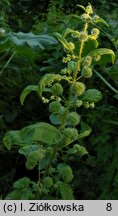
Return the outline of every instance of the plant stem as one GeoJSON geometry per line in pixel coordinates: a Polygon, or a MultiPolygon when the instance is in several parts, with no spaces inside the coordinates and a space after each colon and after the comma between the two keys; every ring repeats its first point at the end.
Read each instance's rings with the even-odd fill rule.
{"type": "MultiPolygon", "coordinates": [[[[73,79],[73,83],[74,83],[77,77],[78,71],[80,70],[80,66],[82,54],[83,49],[84,45],[84,42],[86,42],[82,40],[80,44],[80,48],[78,57],[76,69],[74,75],[73,79]]],[[[86,21],[83,32],[85,33],[86,32],[88,27],[88,23],[86,21]]]]}
{"type": "MultiPolygon", "coordinates": [[[[72,86],[76,80],[78,73],[79,69],[80,71],[80,66],[82,55],[82,53],[85,41],[81,41],[80,46],[80,50],[79,51],[77,63],[75,71],[73,78],[73,80],[71,84],[72,86]]],[[[60,129],[63,129],[64,128],[67,116],[70,104],[71,96],[72,96],[71,91],[68,98],[68,99],[66,108],[63,119],[62,124],[60,127],[60,129]]],[[[85,33],[87,30],[88,26],[88,22],[86,22],[84,28],[83,32],[85,33]]]]}
{"type": "MultiPolygon", "coordinates": [[[[80,66],[82,55],[83,48],[85,41],[81,41],[80,46],[80,48],[78,56],[77,64],[73,78],[73,80],[71,84],[72,86],[73,84],[76,80],[78,73],[79,69],[80,71],[80,66]]],[[[72,95],[71,91],[69,94],[69,95],[66,105],[66,107],[62,121],[62,123],[59,129],[62,130],[63,130],[65,126],[66,120],[69,110],[70,103],[72,95]]],[[[48,175],[49,169],[52,161],[58,149],[58,147],[56,144],[52,154],[50,158],[50,160],[46,169],[45,174],[44,176],[48,175]]],[[[88,27],[88,23],[86,21],[83,32],[85,33],[88,27]]]]}

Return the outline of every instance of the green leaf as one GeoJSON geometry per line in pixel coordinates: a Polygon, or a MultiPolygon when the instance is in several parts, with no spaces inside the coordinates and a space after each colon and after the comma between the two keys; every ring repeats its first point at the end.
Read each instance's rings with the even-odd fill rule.
{"type": "Polygon", "coordinates": [[[20,189],[25,188],[29,186],[31,182],[29,178],[28,177],[24,177],[18,180],[13,184],[13,188],[16,189],[20,189]]]}
{"type": "Polygon", "coordinates": [[[50,124],[44,122],[40,122],[40,123],[35,124],[27,127],[24,129],[26,132],[27,133],[33,129],[34,133],[33,134],[33,140],[39,141],[43,142],[47,144],[56,144],[60,142],[62,138],[62,136],[59,130],[55,127],[50,124]]]}
{"type": "Polygon", "coordinates": [[[24,128],[20,131],[21,136],[25,139],[28,136],[30,136],[30,140],[33,142],[40,141],[47,144],[55,144],[61,141],[62,137],[62,136],[59,130],[55,127],[49,124],[44,122],[39,122],[41,123],[38,123],[28,126],[24,128]]]}
{"type": "Polygon", "coordinates": [[[77,6],[84,10],[86,13],[86,8],[84,6],[77,4],[77,6]]]}
{"type": "Polygon", "coordinates": [[[75,152],[80,156],[84,156],[82,155],[88,154],[88,153],[85,147],[78,144],[74,144],[73,149],[77,151],[75,152]]]}
{"type": "Polygon", "coordinates": [[[6,195],[5,200],[20,200],[21,196],[21,191],[17,190],[15,190],[10,193],[6,195]]]}
{"type": "Polygon", "coordinates": [[[32,48],[34,48],[38,46],[39,48],[44,49],[45,47],[45,45],[50,44],[57,44],[57,41],[51,36],[46,35],[44,34],[40,35],[36,35],[31,32],[27,33],[19,32],[17,33],[11,32],[7,34],[8,39],[14,43],[15,44],[19,46],[27,45],[31,47],[32,48]]]}
{"type": "Polygon", "coordinates": [[[81,122],[81,130],[78,138],[80,139],[90,135],[90,134],[92,130],[89,125],[83,122],[81,122]]]}
{"type": "Polygon", "coordinates": [[[108,23],[103,19],[99,17],[92,20],[94,21],[92,22],[97,23],[102,23],[106,25],[108,27],[109,27],[108,23]]]}
{"type": "Polygon", "coordinates": [[[13,48],[15,49],[13,49],[16,56],[24,57],[31,61],[31,62],[35,60],[37,58],[38,54],[30,47],[23,45],[25,46],[21,45],[23,46],[18,45],[13,48]]]}
{"type": "Polygon", "coordinates": [[[61,182],[58,187],[59,193],[61,194],[61,198],[64,200],[74,200],[73,192],[71,188],[68,184],[61,182]]]}
{"type": "Polygon", "coordinates": [[[20,148],[18,152],[23,155],[27,157],[28,155],[34,151],[38,151],[39,149],[39,145],[25,145],[27,146],[22,146],[24,147],[20,148]]]}
{"type": "Polygon", "coordinates": [[[64,31],[62,34],[62,38],[65,38],[68,34],[77,32],[69,28],[68,28],[65,30],[64,31]]]}
{"type": "Polygon", "coordinates": [[[70,48],[68,44],[67,40],[58,33],[55,33],[55,34],[58,39],[63,45],[63,46],[65,49],[70,50],[70,48]]]}
{"type": "MultiPolygon", "coordinates": [[[[90,56],[94,58],[94,56],[98,55],[102,56],[103,55],[110,55],[111,59],[110,57],[110,61],[108,58],[108,62],[111,61],[112,63],[113,64],[115,60],[115,53],[110,49],[104,48],[100,48],[98,49],[97,49],[89,53],[89,57],[90,56]]],[[[98,60],[97,65],[99,62],[98,60]]]]}
{"type": "Polygon", "coordinates": [[[78,63],[74,61],[70,61],[69,63],[68,61],[68,68],[72,70],[73,71],[75,71],[77,64],[78,63]]]}
{"type": "Polygon", "coordinates": [[[45,74],[41,79],[39,82],[38,87],[38,93],[41,98],[42,96],[42,94],[45,89],[46,85],[51,85],[52,83],[53,82],[58,80],[59,81],[63,79],[68,80],[65,76],[62,76],[58,74],[45,74]]]}
{"type": "Polygon", "coordinates": [[[91,54],[88,53],[90,53],[97,48],[99,44],[97,40],[89,39],[85,42],[83,50],[82,57],[86,57],[86,56],[91,54]]]}
{"type": "Polygon", "coordinates": [[[51,114],[49,118],[51,123],[55,125],[61,125],[61,122],[59,116],[55,114],[51,114]]]}
{"type": "Polygon", "coordinates": [[[8,52],[9,52],[12,46],[11,45],[10,41],[9,41],[5,39],[3,42],[0,42],[0,53],[2,53],[2,55],[5,51],[8,52]]]}
{"type": "Polygon", "coordinates": [[[43,157],[44,155],[43,156],[42,152],[36,150],[32,152],[28,155],[26,163],[26,167],[28,170],[32,170],[43,157]]]}
{"type": "Polygon", "coordinates": [[[19,153],[24,155],[26,158],[27,159],[26,164],[27,169],[31,170],[32,169],[36,166],[39,161],[44,157],[45,153],[45,151],[41,146],[37,145],[26,145],[19,149],[19,153]]]}
{"type": "Polygon", "coordinates": [[[36,85],[30,85],[26,87],[22,92],[20,96],[20,101],[23,106],[24,102],[24,101],[27,95],[32,91],[38,92],[38,86],[36,85]]]}
{"type": "Polygon", "coordinates": [[[57,170],[62,178],[63,178],[64,182],[67,183],[71,182],[73,178],[73,175],[71,167],[63,163],[59,163],[57,167],[57,170]]]}
{"type": "Polygon", "coordinates": [[[102,94],[99,90],[95,89],[90,89],[86,91],[83,97],[83,101],[87,101],[91,103],[91,102],[95,103],[102,99],[102,94]]]}
{"type": "Polygon", "coordinates": [[[12,145],[19,145],[19,142],[21,145],[22,141],[21,136],[20,137],[20,132],[18,131],[9,131],[11,132],[7,132],[5,135],[3,139],[3,143],[5,147],[9,150],[11,150],[12,145]]]}
{"type": "Polygon", "coordinates": [[[49,124],[44,122],[39,122],[41,123],[38,123],[25,127],[19,131],[11,131],[7,133],[6,134],[4,138],[3,137],[3,142],[6,148],[10,150],[12,146],[13,145],[17,145],[21,147],[22,146],[29,144],[38,144],[43,143],[51,145],[59,143],[62,139],[62,135],[60,131],[55,127],[49,124]]]}

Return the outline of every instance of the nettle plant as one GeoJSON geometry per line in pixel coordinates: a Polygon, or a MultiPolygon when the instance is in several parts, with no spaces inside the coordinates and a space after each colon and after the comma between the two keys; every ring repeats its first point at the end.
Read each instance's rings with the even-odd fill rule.
{"type": "MultiPolygon", "coordinates": [[[[91,108],[92,110],[94,108],[96,103],[102,98],[102,93],[95,88],[90,89],[84,84],[87,83],[87,79],[91,78],[93,74],[93,67],[97,64],[103,61],[107,62],[110,61],[114,61],[115,56],[112,50],[104,48],[98,48],[98,39],[100,32],[97,27],[93,28],[91,24],[96,25],[97,22],[101,22],[105,23],[105,21],[99,17],[93,14],[92,6],[89,3],[87,7],[80,6],[84,11],[81,17],[84,27],[80,31],[67,28],[61,35],[56,32],[56,36],[63,46],[66,55],[63,58],[64,68],[57,74],[45,74],[40,80],[38,85],[31,85],[25,88],[22,93],[20,99],[22,106],[27,95],[32,91],[37,92],[42,101],[47,104],[50,114],[49,118],[50,122],[38,122],[29,126],[27,126],[20,130],[7,132],[3,140],[5,146],[9,151],[14,145],[18,147],[18,152],[26,157],[26,168],[29,170],[33,170],[36,166],[38,169],[39,177],[37,182],[32,181],[27,177],[20,179],[14,183],[12,192],[6,196],[6,199],[74,199],[72,183],[73,177],[73,171],[70,165],[70,158],[76,155],[80,157],[88,153],[85,147],[81,145],[80,140],[90,134],[91,130],[90,126],[83,121],[79,110],[91,108]]],[[[77,18],[80,17],[76,15],[77,18]]]]}

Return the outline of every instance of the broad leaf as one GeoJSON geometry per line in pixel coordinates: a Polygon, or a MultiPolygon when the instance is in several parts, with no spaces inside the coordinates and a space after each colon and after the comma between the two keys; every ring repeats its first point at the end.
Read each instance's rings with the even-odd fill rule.
{"type": "Polygon", "coordinates": [[[25,145],[27,146],[22,146],[24,147],[20,148],[18,152],[23,155],[27,157],[28,155],[34,151],[38,151],[39,149],[39,145],[25,145]]]}
{"type": "Polygon", "coordinates": [[[22,92],[20,96],[20,101],[23,106],[24,102],[24,101],[27,95],[32,91],[38,92],[38,86],[36,85],[30,85],[26,87],[22,92]]]}
{"type": "Polygon", "coordinates": [[[5,147],[9,150],[11,150],[12,145],[17,145],[22,144],[22,139],[20,135],[20,132],[18,131],[9,131],[11,132],[7,132],[4,137],[3,139],[3,143],[5,147]]]}
{"type": "MultiPolygon", "coordinates": [[[[94,60],[94,56],[110,55],[110,59],[108,59],[108,63],[110,60],[113,64],[115,60],[115,55],[113,51],[110,49],[104,48],[101,48],[97,49],[89,53],[89,56],[93,57],[94,60]]],[[[99,64],[99,60],[98,62],[95,63],[98,64],[99,64]]],[[[107,63],[106,61],[105,64],[107,63]]]]}
{"type": "Polygon", "coordinates": [[[52,36],[44,35],[36,35],[31,32],[27,33],[20,32],[16,33],[11,32],[7,34],[9,40],[13,42],[15,44],[19,46],[27,45],[31,47],[32,48],[34,48],[38,46],[39,48],[44,49],[45,47],[45,45],[50,44],[57,44],[57,42],[52,36]]]}
{"type": "Polygon", "coordinates": [[[59,130],[55,127],[50,124],[43,122],[39,122],[41,123],[34,124],[30,126],[28,126],[21,130],[21,136],[23,135],[28,136],[28,134],[32,134],[32,140],[35,141],[40,141],[44,143],[52,145],[53,144],[59,143],[61,141],[62,137],[62,136],[59,130]]]}
{"type": "Polygon", "coordinates": [[[58,74],[45,74],[41,79],[39,82],[38,87],[38,93],[41,98],[42,96],[42,94],[45,89],[46,85],[48,86],[52,84],[53,82],[58,80],[59,81],[63,79],[67,80],[69,79],[64,76],[62,76],[58,74]]]}
{"type": "Polygon", "coordinates": [[[36,166],[39,161],[44,157],[45,153],[45,151],[41,146],[37,145],[26,145],[19,149],[19,153],[24,155],[26,158],[27,159],[26,164],[27,169],[31,170],[32,169],[36,166]]]}
{"type": "Polygon", "coordinates": [[[71,188],[68,184],[61,182],[58,187],[59,193],[61,194],[61,198],[64,200],[74,200],[73,192],[71,188]]]}
{"type": "Polygon", "coordinates": [[[7,133],[6,134],[4,138],[3,137],[3,142],[6,147],[6,148],[10,150],[13,144],[14,145],[23,146],[29,144],[45,143],[51,145],[56,144],[60,142],[62,138],[62,136],[59,130],[55,127],[49,124],[44,122],[39,122],[41,123],[38,123],[25,127],[19,131],[11,131],[7,133]]]}
{"type": "Polygon", "coordinates": [[[92,130],[89,125],[83,122],[81,122],[81,130],[78,138],[80,139],[85,137],[88,136],[90,135],[88,134],[90,134],[92,130]]]}
{"type": "Polygon", "coordinates": [[[18,180],[13,184],[13,188],[16,189],[20,189],[25,188],[29,186],[31,182],[29,178],[28,177],[24,177],[18,180]]]}
{"type": "Polygon", "coordinates": [[[76,70],[77,62],[73,61],[69,61],[71,62],[68,62],[68,68],[72,70],[73,71],[75,71],[76,70]]]}
{"type": "Polygon", "coordinates": [[[83,97],[83,101],[87,101],[91,103],[91,102],[95,103],[102,99],[102,94],[99,90],[95,89],[90,89],[86,91],[83,97]]]}
{"type": "Polygon", "coordinates": [[[65,183],[68,183],[72,181],[73,177],[73,175],[71,167],[63,163],[59,163],[57,167],[57,172],[58,170],[59,174],[65,183]]]}
{"type": "Polygon", "coordinates": [[[36,150],[36,151],[31,152],[28,156],[27,159],[26,163],[26,167],[28,170],[32,170],[43,157],[44,155],[43,156],[42,152],[40,152],[36,150]]]}
{"type": "MultiPolygon", "coordinates": [[[[85,42],[83,49],[82,56],[83,57],[84,57],[88,55],[89,55],[91,54],[88,54],[97,48],[99,44],[97,40],[89,39],[85,42]]],[[[80,50],[80,47],[79,48],[80,50]]]]}
{"type": "Polygon", "coordinates": [[[54,114],[51,114],[49,118],[52,124],[57,125],[61,125],[61,122],[59,116],[54,114]]]}

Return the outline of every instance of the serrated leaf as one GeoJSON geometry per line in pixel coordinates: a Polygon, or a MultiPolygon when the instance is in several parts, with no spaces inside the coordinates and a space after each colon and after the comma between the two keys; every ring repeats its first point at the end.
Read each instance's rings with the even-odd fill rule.
{"type": "Polygon", "coordinates": [[[24,102],[24,101],[27,95],[32,91],[38,92],[38,86],[36,85],[30,85],[26,87],[22,92],[20,96],[20,101],[23,106],[24,102]]]}
{"type": "Polygon", "coordinates": [[[90,135],[88,134],[90,134],[92,130],[89,125],[83,122],[81,122],[81,129],[78,139],[84,138],[85,137],[90,135]]]}
{"type": "Polygon", "coordinates": [[[65,78],[67,77],[64,77],[58,74],[45,74],[41,79],[39,82],[38,87],[38,93],[41,98],[42,96],[42,94],[46,86],[46,85],[53,84],[51,83],[58,80],[59,81],[63,79],[69,80],[65,78]]]}
{"type": "Polygon", "coordinates": [[[99,44],[97,40],[89,39],[88,39],[85,44],[83,50],[83,52],[82,57],[86,57],[84,56],[90,55],[88,54],[95,50],[98,46],[99,44]]]}
{"type": "Polygon", "coordinates": [[[87,101],[91,103],[91,102],[95,103],[102,99],[102,94],[99,90],[95,89],[90,89],[86,91],[83,97],[83,101],[87,101]]]}
{"type": "Polygon", "coordinates": [[[97,49],[89,53],[89,56],[93,57],[97,55],[101,55],[99,56],[106,55],[110,55],[111,57],[111,62],[114,63],[115,59],[115,52],[114,54],[113,50],[105,48],[101,48],[97,49]]]}
{"type": "Polygon", "coordinates": [[[74,200],[73,192],[71,188],[68,184],[62,182],[62,183],[59,184],[58,189],[61,195],[61,198],[64,200],[74,200]]]}

